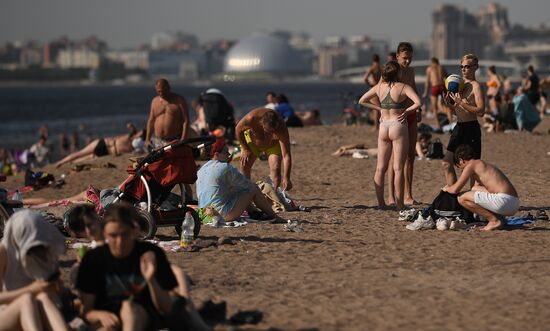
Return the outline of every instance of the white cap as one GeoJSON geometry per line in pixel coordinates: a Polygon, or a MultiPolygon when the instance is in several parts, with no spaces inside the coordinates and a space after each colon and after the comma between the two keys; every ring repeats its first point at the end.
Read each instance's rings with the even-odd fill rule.
{"type": "Polygon", "coordinates": [[[223,95],[223,94],[219,89],[213,88],[211,88],[207,90],[206,93],[208,94],[210,93],[223,95]]]}

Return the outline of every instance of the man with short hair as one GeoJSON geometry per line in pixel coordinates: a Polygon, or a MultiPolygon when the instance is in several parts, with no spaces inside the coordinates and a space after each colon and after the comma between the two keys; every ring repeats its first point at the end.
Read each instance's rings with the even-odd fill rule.
{"type": "Polygon", "coordinates": [[[147,147],[151,146],[155,148],[161,147],[174,140],[184,139],[188,137],[189,131],[189,120],[187,103],[184,97],[172,92],[169,84],[166,79],[158,79],[155,84],[155,89],[158,95],[152,100],[149,118],[147,124],[147,133],[145,143],[147,147]]]}
{"type": "Polygon", "coordinates": [[[503,220],[503,215],[510,216],[516,213],[519,208],[520,201],[516,190],[510,181],[500,169],[486,162],[476,159],[476,153],[472,147],[468,145],[459,145],[454,154],[454,164],[462,170],[460,178],[452,185],[448,185],[443,188],[444,191],[454,194],[458,194],[463,187],[470,181],[474,180],[477,184],[468,191],[461,193],[458,198],[458,202],[465,208],[472,212],[487,218],[488,224],[481,230],[486,231],[498,229],[504,226],[503,220]]]}
{"type": "MultiPolygon", "coordinates": [[[[403,202],[407,205],[412,205],[417,203],[412,196],[412,185],[414,165],[416,152],[417,130],[417,123],[422,120],[420,108],[407,117],[407,121],[409,138],[409,145],[407,157],[404,168],[405,189],[403,202]]],[[[412,87],[414,91],[418,94],[415,81],[415,70],[410,66],[413,56],[413,46],[408,42],[399,42],[396,53],[397,61],[400,66],[399,77],[399,81],[412,87]]],[[[389,169],[388,174],[388,182],[389,204],[395,204],[394,175],[393,169],[389,169]]],[[[409,99],[405,99],[405,108],[410,106],[413,102],[409,99]]]]}
{"type": "Polygon", "coordinates": [[[454,153],[458,146],[464,144],[468,144],[475,151],[474,158],[478,160],[481,156],[481,129],[477,117],[484,115],[485,109],[485,98],[480,84],[476,81],[475,73],[478,68],[478,59],[476,55],[472,54],[466,54],[462,58],[460,67],[463,75],[464,83],[464,88],[460,91],[456,93],[449,92],[444,99],[445,103],[450,107],[457,117],[457,123],[452,132],[443,161],[443,168],[447,185],[453,185],[457,179],[453,164],[454,153]]]}
{"type": "MultiPolygon", "coordinates": [[[[427,67],[426,72],[426,78],[424,92],[422,96],[425,99],[431,84],[430,97],[430,106],[428,114],[429,114],[437,119],[437,115],[439,110],[439,106],[438,102],[439,96],[443,96],[445,90],[444,85],[444,71],[437,58],[432,57],[430,66],[427,67]]],[[[438,123],[439,126],[439,120],[438,123]]]]}
{"type": "Polygon", "coordinates": [[[289,190],[293,187],[290,178],[292,163],[288,129],[283,119],[276,111],[265,108],[258,108],[253,110],[243,117],[238,123],[236,127],[236,136],[241,145],[241,171],[246,177],[250,178],[252,167],[256,159],[263,154],[267,155],[270,169],[270,176],[273,182],[275,190],[281,185],[283,190],[289,190]],[[284,174],[281,181],[281,162],[284,166],[284,174]]]}

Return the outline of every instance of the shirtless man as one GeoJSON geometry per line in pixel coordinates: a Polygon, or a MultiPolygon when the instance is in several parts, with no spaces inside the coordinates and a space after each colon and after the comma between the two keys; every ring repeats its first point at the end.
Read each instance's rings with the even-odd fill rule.
{"type": "MultiPolygon", "coordinates": [[[[380,80],[382,73],[382,67],[380,63],[380,58],[378,54],[374,54],[372,57],[372,61],[373,61],[371,65],[366,72],[363,78],[364,82],[372,88],[377,85],[380,80]]],[[[378,110],[371,109],[371,118],[374,122],[374,126],[373,131],[379,130],[380,123],[379,122],[381,114],[378,110]]]]}
{"type": "Polygon", "coordinates": [[[472,212],[487,218],[488,224],[481,230],[486,231],[498,229],[503,226],[503,215],[510,216],[517,212],[520,203],[517,192],[508,178],[496,167],[481,160],[475,159],[475,152],[471,146],[467,145],[461,145],[456,150],[454,156],[454,164],[462,170],[461,176],[453,185],[445,186],[443,190],[453,194],[458,194],[468,181],[474,180],[478,184],[472,187],[471,190],[463,193],[458,197],[458,202],[465,208],[472,212]]]}
{"type": "Polygon", "coordinates": [[[56,168],[60,168],[63,164],[71,162],[80,162],[94,158],[109,155],[118,155],[132,152],[134,149],[132,143],[135,139],[142,139],[145,134],[143,131],[136,131],[133,135],[127,134],[111,137],[96,139],[94,140],[82,149],[76,152],[70,154],[55,164],[56,168]]]}
{"type": "Polygon", "coordinates": [[[158,95],[152,99],[150,114],[147,124],[147,135],[145,141],[146,146],[156,148],[160,147],[174,140],[187,138],[189,133],[189,120],[187,103],[184,97],[171,92],[169,82],[165,79],[158,79],[155,84],[155,88],[158,95]],[[154,133],[153,139],[150,138],[152,133],[154,133]]]}
{"type": "Polygon", "coordinates": [[[449,186],[453,185],[457,180],[456,174],[454,168],[454,153],[459,145],[466,144],[470,146],[474,151],[474,159],[479,159],[481,156],[481,130],[477,118],[479,116],[483,116],[485,109],[485,100],[481,86],[476,80],[475,73],[478,68],[478,58],[473,54],[467,54],[462,57],[461,64],[461,71],[465,82],[464,89],[457,93],[449,93],[445,96],[444,101],[451,109],[457,117],[458,122],[452,132],[443,161],[443,167],[445,175],[446,183],[449,186]]]}
{"type": "Polygon", "coordinates": [[[241,145],[241,172],[248,178],[250,178],[252,166],[257,158],[263,153],[267,153],[270,171],[270,176],[273,182],[275,188],[281,186],[283,190],[289,190],[293,187],[290,178],[292,164],[290,142],[288,130],[283,119],[276,111],[265,108],[258,108],[251,111],[240,120],[236,126],[236,136],[241,145]],[[284,167],[284,174],[281,183],[281,161],[283,161],[284,167]]]}
{"type": "MultiPolygon", "coordinates": [[[[426,98],[430,86],[431,84],[430,102],[430,106],[429,111],[427,115],[437,118],[437,114],[439,111],[438,97],[443,96],[444,90],[444,71],[437,58],[431,57],[431,62],[426,71],[426,79],[424,91],[422,98],[426,98]]],[[[440,126],[439,121],[438,122],[438,126],[440,126]]]]}
{"type": "MultiPolygon", "coordinates": [[[[405,189],[404,194],[404,204],[411,205],[417,203],[412,196],[412,185],[414,164],[416,152],[417,130],[417,123],[421,121],[422,117],[419,109],[414,113],[410,114],[407,118],[409,141],[408,153],[404,168],[405,189]]],[[[415,71],[410,65],[413,55],[413,48],[411,44],[407,42],[400,42],[397,48],[397,61],[400,65],[399,78],[399,82],[405,83],[413,88],[414,92],[418,94],[415,82],[415,71]]],[[[390,205],[395,203],[394,176],[394,171],[390,168],[388,171],[388,189],[389,197],[388,202],[390,205]]],[[[404,107],[407,108],[414,103],[409,99],[406,99],[404,107]]]]}
{"type": "Polygon", "coordinates": [[[380,64],[380,58],[378,54],[374,54],[372,57],[372,61],[373,61],[371,65],[367,70],[363,78],[364,82],[371,87],[375,86],[377,84],[381,77],[382,68],[380,64]]]}

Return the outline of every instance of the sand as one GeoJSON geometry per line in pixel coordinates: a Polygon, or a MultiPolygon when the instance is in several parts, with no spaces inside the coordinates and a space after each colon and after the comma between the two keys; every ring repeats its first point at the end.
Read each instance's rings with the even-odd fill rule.
{"type": "MultiPolygon", "coordinates": [[[[550,223],[541,221],[525,228],[484,233],[477,231],[442,232],[434,230],[414,232],[405,229],[406,222],[397,221],[397,212],[374,210],[376,201],[372,183],[376,160],[330,156],[340,145],[364,142],[375,148],[377,135],[368,127],[325,126],[291,129],[294,187],[292,195],[298,203],[310,207],[313,211],[284,213],[284,217],[300,221],[304,232],[283,232],[283,225],[255,224],[230,229],[202,228],[201,237],[209,239],[229,237],[235,244],[208,248],[196,253],[169,253],[169,259],[189,273],[194,283],[192,297],[199,306],[207,300],[227,301],[228,317],[240,310],[261,310],[264,315],[260,324],[242,326],[245,330],[546,330],[550,324],[550,316],[547,312],[550,301],[550,260],[547,249],[550,243],[550,223]]],[[[550,174],[549,117],[533,133],[483,134],[483,158],[499,166],[515,185],[520,195],[522,212],[550,208],[550,188],[546,183],[550,174]]],[[[68,174],[66,186],[58,190],[50,188],[28,193],[25,197],[62,197],[82,192],[90,182],[100,188],[115,186],[125,178],[128,155],[94,160],[94,165],[108,161],[117,165],[117,169],[101,169],[69,174],[69,164],[59,169],[47,168],[58,178],[63,172],[68,174]]],[[[414,197],[424,203],[430,202],[444,183],[440,160],[415,161],[414,197]]],[[[267,162],[257,162],[253,172],[256,179],[267,175],[267,162]]],[[[10,190],[22,184],[23,180],[20,174],[2,185],[10,190]]],[[[173,228],[161,228],[158,233],[166,239],[177,239],[173,228]]],[[[446,144],[449,135],[436,135],[446,144]]],[[[227,330],[228,325],[218,324],[216,330],[227,330]]],[[[72,252],[63,258],[72,262],[72,252]]]]}

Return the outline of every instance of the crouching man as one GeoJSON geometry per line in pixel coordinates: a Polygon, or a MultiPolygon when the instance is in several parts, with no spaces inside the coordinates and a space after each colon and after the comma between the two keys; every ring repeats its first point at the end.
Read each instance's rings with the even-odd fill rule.
{"type": "Polygon", "coordinates": [[[76,286],[81,295],[83,307],[83,318],[94,327],[104,330],[156,330],[165,326],[166,318],[170,313],[172,302],[168,293],[179,285],[164,253],[159,247],[150,243],[136,240],[136,222],[139,216],[132,206],[121,204],[112,206],[106,211],[103,228],[103,235],[107,241],[107,245],[100,246],[90,251],[84,256],[78,273],[76,286]]]}
{"type": "Polygon", "coordinates": [[[453,185],[444,187],[443,190],[457,195],[463,187],[471,179],[475,180],[475,184],[470,191],[466,191],[459,195],[458,201],[462,206],[470,211],[486,218],[489,223],[481,230],[488,231],[498,229],[504,226],[503,220],[503,216],[509,216],[515,214],[518,210],[520,201],[516,190],[508,178],[496,167],[481,160],[475,159],[475,151],[468,145],[461,145],[456,150],[454,156],[454,162],[456,166],[462,170],[461,176],[453,185]]]}

